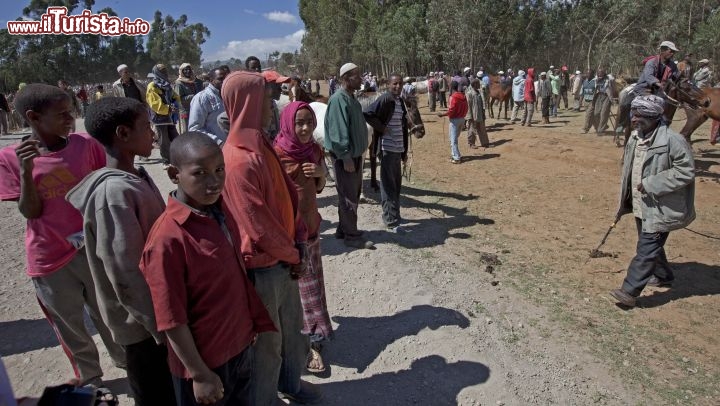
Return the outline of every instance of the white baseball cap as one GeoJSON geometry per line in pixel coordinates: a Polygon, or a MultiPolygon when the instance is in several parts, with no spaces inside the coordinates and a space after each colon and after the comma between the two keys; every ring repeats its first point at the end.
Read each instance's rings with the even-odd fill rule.
{"type": "Polygon", "coordinates": [[[661,48],[663,47],[667,47],[672,50],[676,52],[680,51],[679,50],[672,41],[662,41],[659,47],[661,48]]]}
{"type": "Polygon", "coordinates": [[[463,70],[463,72],[467,72],[470,71],[470,67],[465,67],[463,70]]]}
{"type": "Polygon", "coordinates": [[[575,73],[576,75],[580,75],[581,73],[580,69],[579,71],[578,69],[575,73]]]}
{"type": "Polygon", "coordinates": [[[357,68],[357,65],[353,64],[355,63],[348,62],[341,66],[339,73],[339,76],[343,76],[346,73],[352,70],[357,68]]]}
{"type": "Polygon", "coordinates": [[[503,75],[505,72],[501,70],[502,71],[498,71],[499,76],[500,75],[503,75]]]}

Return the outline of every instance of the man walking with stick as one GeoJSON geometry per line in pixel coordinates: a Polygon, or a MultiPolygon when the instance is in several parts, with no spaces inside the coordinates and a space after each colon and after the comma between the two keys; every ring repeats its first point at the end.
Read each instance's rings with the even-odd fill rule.
{"type": "Polygon", "coordinates": [[[670,231],[686,227],[695,219],[694,200],[694,162],[691,148],[685,139],[662,122],[664,100],[657,95],[637,96],[631,105],[632,118],[631,122],[636,131],[631,136],[625,148],[621,184],[621,196],[618,217],[631,212],[634,216],[638,233],[637,251],[629,266],[622,287],[611,291],[610,295],[625,307],[635,307],[637,300],[645,286],[671,287],[674,277],[666,256],[664,246],[670,231]]]}

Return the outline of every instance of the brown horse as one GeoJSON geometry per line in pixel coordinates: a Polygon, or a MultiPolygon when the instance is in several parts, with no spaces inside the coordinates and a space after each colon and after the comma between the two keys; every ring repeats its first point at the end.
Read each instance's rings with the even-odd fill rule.
{"type": "MultiPolygon", "coordinates": [[[[709,118],[716,120],[720,120],[720,88],[712,88],[708,87],[699,89],[688,83],[692,88],[686,90],[690,93],[698,100],[697,106],[684,105],[687,118],[687,120],[680,132],[689,141],[692,133],[709,118]],[[698,92],[702,92],[701,96],[698,92]]],[[[686,91],[681,83],[679,93],[686,91]]]]}
{"type": "MultiPolygon", "coordinates": [[[[684,108],[687,116],[687,120],[680,132],[689,142],[692,134],[700,125],[706,121],[708,117],[715,119],[720,119],[720,89],[707,88],[703,90],[698,88],[685,79],[678,82],[669,80],[665,87],[665,92],[668,97],[665,104],[664,115],[670,124],[678,107],[684,108]]],[[[631,132],[631,124],[624,128],[624,143],[620,144],[617,132],[615,138],[616,145],[619,147],[626,145],[631,132]]]]}
{"type": "Polygon", "coordinates": [[[505,107],[505,120],[508,120],[508,110],[512,94],[512,83],[510,82],[500,83],[500,76],[490,76],[490,81],[489,94],[490,100],[488,105],[490,116],[490,118],[494,118],[494,114],[493,107],[495,102],[498,101],[499,108],[498,113],[498,118],[500,118],[500,114],[503,109],[503,104],[505,107]]]}

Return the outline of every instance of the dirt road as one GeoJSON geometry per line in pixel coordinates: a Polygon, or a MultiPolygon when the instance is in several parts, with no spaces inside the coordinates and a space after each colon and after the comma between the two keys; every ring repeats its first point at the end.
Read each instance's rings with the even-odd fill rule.
{"type": "MultiPolygon", "coordinates": [[[[360,205],[360,225],[377,245],[376,250],[349,250],[332,236],[337,219],[335,190],[329,185],[320,197],[324,260],[329,305],[337,336],[323,354],[331,370],[322,377],[307,376],[325,391],[327,405],[396,405],[655,404],[659,403],[712,404],[720,403],[717,322],[720,287],[718,241],[683,230],[672,233],[666,249],[677,271],[677,287],[670,292],[648,290],[641,307],[624,313],[605,294],[622,283],[624,268],[634,253],[635,227],[625,218],[602,249],[616,256],[587,261],[588,251],[596,246],[615,214],[621,153],[606,136],[580,135],[582,113],[564,112],[549,125],[526,128],[490,119],[492,149],[470,151],[461,137],[462,165],[450,165],[446,123],[422,108],[428,136],[414,141],[411,180],[404,179],[402,206],[407,234],[401,235],[385,232],[377,203],[360,205]]],[[[24,274],[22,238],[24,222],[12,203],[0,204],[2,239],[0,246],[0,351],[18,396],[41,393],[43,386],[61,382],[71,375],[70,367],[36,304],[31,284],[24,274]]],[[[706,235],[717,235],[720,212],[719,153],[704,140],[694,144],[699,172],[696,202],[698,219],[690,228],[706,235]]],[[[122,372],[106,365],[106,380],[115,391],[128,392],[122,372]]],[[[145,165],[165,193],[172,187],[158,163],[145,165]]],[[[18,137],[0,137],[3,146],[18,137]]],[[[701,127],[702,139],[706,140],[707,128],[701,127]]]]}

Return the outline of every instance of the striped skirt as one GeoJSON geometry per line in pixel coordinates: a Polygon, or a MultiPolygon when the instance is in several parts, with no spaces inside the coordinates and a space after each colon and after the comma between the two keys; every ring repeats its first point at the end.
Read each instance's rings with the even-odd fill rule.
{"type": "Polygon", "coordinates": [[[303,311],[303,318],[304,324],[302,333],[312,336],[314,342],[332,338],[333,333],[330,319],[327,308],[319,237],[315,237],[307,242],[310,259],[307,272],[298,280],[301,300],[303,311]]]}

